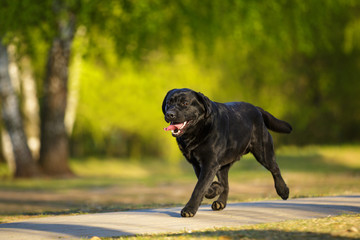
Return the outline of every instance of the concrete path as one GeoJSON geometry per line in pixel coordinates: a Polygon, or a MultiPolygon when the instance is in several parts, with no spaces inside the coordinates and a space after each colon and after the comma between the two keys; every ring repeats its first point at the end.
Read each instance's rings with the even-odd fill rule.
{"type": "Polygon", "coordinates": [[[209,205],[202,206],[194,218],[182,218],[178,215],[182,207],[172,208],[139,210],[120,212],[89,214],[73,216],[65,216],[38,218],[25,221],[4,224],[0,224],[0,239],[5,239],[9,240],[14,239],[68,239],[89,238],[94,236],[105,237],[154,233],[172,233],[197,230],[216,227],[227,227],[270,222],[275,222],[293,219],[317,218],[346,213],[360,213],[360,195],[347,196],[308,198],[296,199],[284,201],[280,200],[229,204],[225,210],[217,212],[212,211],[209,205]]]}

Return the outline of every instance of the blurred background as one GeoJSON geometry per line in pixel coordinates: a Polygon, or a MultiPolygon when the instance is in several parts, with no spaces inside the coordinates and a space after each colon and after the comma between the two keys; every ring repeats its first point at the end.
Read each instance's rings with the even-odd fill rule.
{"type": "MultiPolygon", "coordinates": [[[[107,1],[87,0],[62,1],[58,0],[24,0],[18,1],[2,0],[0,4],[0,85],[2,120],[1,124],[0,173],[9,190],[14,182],[8,182],[11,178],[37,177],[108,176],[112,173],[107,169],[101,174],[101,167],[114,162],[122,169],[117,176],[152,176],[139,169],[126,171],[134,166],[148,166],[151,161],[159,163],[155,168],[175,166],[177,170],[183,159],[173,137],[162,129],[167,126],[161,110],[162,100],[169,89],[187,87],[203,93],[216,102],[245,101],[263,108],[292,125],[294,130],[290,135],[273,134],[276,148],[282,146],[284,156],[300,154],[299,146],[317,145],[350,146],[339,152],[331,148],[330,152],[339,155],[350,152],[351,172],[358,178],[359,170],[360,112],[360,2],[356,0],[308,1],[298,0],[258,1],[230,0],[226,1],[210,0],[201,1],[181,0],[168,1],[164,0],[111,0],[107,1]],[[93,166],[93,172],[87,171],[85,166],[93,166]]],[[[306,150],[308,161],[316,164],[331,156],[327,150],[306,150]]],[[[340,165],[332,165],[334,172],[340,165]]],[[[115,165],[110,164],[108,168],[114,170],[115,165]]]]}

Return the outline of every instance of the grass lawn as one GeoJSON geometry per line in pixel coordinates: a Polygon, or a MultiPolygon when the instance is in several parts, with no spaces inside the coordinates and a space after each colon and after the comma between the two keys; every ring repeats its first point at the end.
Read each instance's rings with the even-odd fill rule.
{"type": "MultiPolygon", "coordinates": [[[[36,216],[45,216],[61,214],[76,214],[94,212],[116,211],[129,209],[174,206],[180,206],[186,203],[196,182],[196,178],[191,167],[185,160],[175,164],[167,163],[163,161],[151,159],[141,162],[122,159],[113,159],[90,158],[86,159],[71,159],[71,166],[78,177],[70,179],[52,179],[12,180],[7,177],[8,173],[5,165],[0,165],[0,223],[9,222],[36,216]]],[[[351,146],[336,146],[284,147],[277,150],[277,158],[285,180],[290,188],[290,198],[360,193],[360,145],[351,146]]],[[[279,199],[274,189],[271,174],[266,170],[251,156],[247,155],[234,165],[230,171],[230,187],[229,202],[261,200],[266,199],[279,199]]],[[[210,204],[212,200],[204,200],[204,204],[210,204]]]]}

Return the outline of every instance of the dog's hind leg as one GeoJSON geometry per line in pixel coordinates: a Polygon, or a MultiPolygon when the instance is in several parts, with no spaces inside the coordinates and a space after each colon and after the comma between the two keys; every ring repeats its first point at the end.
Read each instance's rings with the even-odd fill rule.
{"type": "Polygon", "coordinates": [[[276,163],[274,150],[273,147],[273,143],[272,138],[270,134],[267,129],[263,129],[262,134],[257,135],[253,142],[250,150],[253,154],[258,162],[263,165],[266,169],[270,171],[273,177],[277,194],[285,201],[289,196],[289,189],[286,184],[281,175],[281,173],[277,163],[276,163]]]}

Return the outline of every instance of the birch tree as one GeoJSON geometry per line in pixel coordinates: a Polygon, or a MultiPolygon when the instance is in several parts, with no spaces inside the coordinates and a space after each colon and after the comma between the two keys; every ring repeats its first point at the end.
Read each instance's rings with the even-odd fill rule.
{"type": "Polygon", "coordinates": [[[40,172],[38,168],[32,157],[31,152],[27,144],[27,138],[24,129],[20,112],[18,100],[12,85],[8,70],[9,61],[8,57],[7,48],[0,41],[0,87],[1,105],[2,115],[5,126],[10,138],[12,145],[15,164],[15,170],[14,177],[31,177],[38,176],[40,172]]]}

